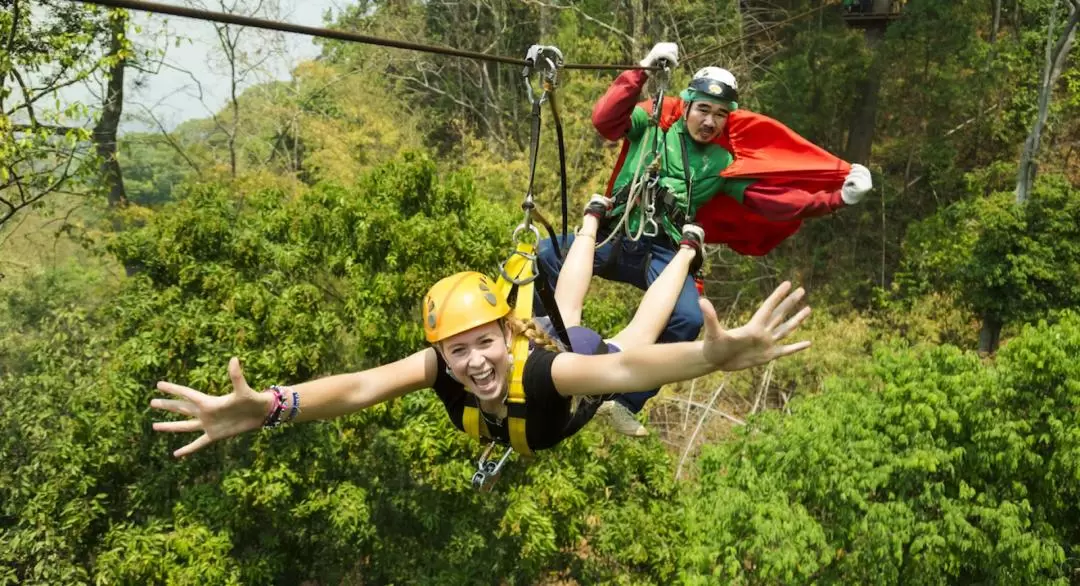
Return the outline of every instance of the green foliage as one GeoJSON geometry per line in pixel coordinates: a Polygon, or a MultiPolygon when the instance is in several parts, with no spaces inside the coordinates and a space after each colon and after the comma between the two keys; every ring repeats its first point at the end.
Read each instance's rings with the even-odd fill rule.
{"type": "Polygon", "coordinates": [[[686,538],[681,565],[685,582],[918,584],[973,583],[1069,583],[1076,540],[1077,500],[1073,494],[1077,451],[1076,383],[1080,378],[1075,356],[1080,347],[1080,317],[1066,313],[1057,324],[1028,328],[1002,351],[998,363],[987,369],[973,356],[948,347],[877,348],[873,364],[830,382],[826,394],[796,402],[791,418],[774,412],[753,421],[733,442],[706,448],[701,461],[701,482],[684,499],[686,538]]]}
{"type": "Polygon", "coordinates": [[[1059,176],[1044,175],[1039,178],[1030,202],[1023,206],[1016,205],[1013,193],[1002,192],[950,206],[937,215],[912,228],[908,237],[908,251],[902,283],[911,292],[925,291],[931,288],[953,291],[962,303],[977,315],[992,315],[1007,321],[1035,321],[1054,309],[1074,307],[1080,302],[1080,290],[1076,287],[1080,274],[1080,200],[1074,187],[1059,176]]]}
{"type": "MultiPolygon", "coordinates": [[[[16,0],[5,3],[5,9],[0,15],[0,38],[4,38],[4,50],[0,55],[0,133],[0,227],[28,208],[48,202],[47,197],[58,192],[92,188],[97,169],[95,157],[87,151],[92,129],[85,126],[85,120],[95,115],[93,105],[62,99],[60,93],[64,88],[89,80],[92,76],[108,69],[117,56],[107,54],[112,23],[124,24],[127,12],[46,0],[32,2],[16,0]]],[[[125,45],[120,52],[130,50],[125,45]]]]}
{"type": "MultiPolygon", "coordinates": [[[[0,493],[1,583],[408,583],[536,583],[551,574],[590,583],[1065,583],[1077,540],[1080,437],[1076,405],[1080,318],[1068,312],[1011,340],[992,366],[950,347],[928,348],[878,342],[871,362],[856,361],[852,347],[837,347],[823,395],[795,400],[791,417],[774,411],[755,418],[731,440],[705,448],[694,481],[680,485],[671,480],[672,463],[659,443],[609,439],[591,427],[530,463],[513,461],[493,494],[475,493],[467,482],[479,446],[452,429],[431,393],[415,394],[341,419],[238,437],[181,462],[167,455],[181,439],[153,434],[147,405],[154,380],[169,379],[213,392],[226,391],[225,363],[232,353],[241,356],[252,385],[298,380],[391,360],[419,347],[415,302],[430,283],[449,271],[494,265],[507,248],[512,215],[482,201],[467,174],[438,175],[431,160],[416,153],[367,173],[349,187],[321,184],[295,194],[265,188],[236,196],[216,185],[198,186],[151,216],[146,226],[118,235],[112,247],[123,261],[140,261],[143,271],[97,305],[76,301],[87,275],[36,279],[6,301],[2,322],[21,334],[3,338],[0,427],[0,493]]],[[[849,332],[853,346],[872,343],[864,330],[849,332]]],[[[827,373],[811,372],[802,387],[827,373]]]]}
{"type": "Polygon", "coordinates": [[[128,133],[119,144],[119,157],[122,168],[125,191],[129,202],[141,206],[158,206],[171,200],[176,189],[196,171],[177,150],[159,135],[146,133],[128,133]]]}
{"type": "MultiPolygon", "coordinates": [[[[494,495],[476,494],[467,483],[479,446],[452,428],[434,395],[422,393],[336,421],[238,438],[179,463],[167,455],[178,439],[152,433],[148,405],[154,380],[171,380],[216,393],[226,389],[225,364],[231,354],[240,356],[252,385],[300,380],[395,359],[419,348],[418,300],[429,285],[446,273],[469,268],[492,270],[509,248],[510,216],[479,197],[466,173],[438,177],[431,159],[413,154],[363,176],[351,187],[320,185],[294,196],[270,188],[235,197],[217,185],[196,186],[149,218],[147,226],[119,234],[111,247],[119,257],[142,268],[105,306],[65,308],[65,282],[46,279],[42,292],[10,297],[7,305],[25,319],[44,314],[37,336],[5,338],[3,362],[16,366],[0,380],[0,395],[7,397],[1,419],[0,457],[9,464],[0,474],[0,533],[6,545],[0,583],[298,583],[306,579],[334,582],[482,583],[501,578],[529,584],[547,568],[586,564],[573,553],[579,542],[607,529],[602,520],[586,520],[599,503],[610,500],[632,509],[673,494],[666,457],[656,445],[610,445],[590,431],[530,465],[513,461],[494,495]]],[[[589,572],[601,577],[615,572],[610,561],[589,572]]]]}
{"type": "Polygon", "coordinates": [[[760,79],[750,78],[753,101],[744,105],[781,120],[795,131],[828,150],[838,153],[843,151],[846,119],[850,114],[857,96],[852,89],[865,74],[872,56],[855,32],[847,29],[839,19],[825,21],[800,22],[794,30],[789,32],[792,37],[777,60],[772,75],[760,79]],[[829,75],[821,75],[826,69],[829,75]]]}

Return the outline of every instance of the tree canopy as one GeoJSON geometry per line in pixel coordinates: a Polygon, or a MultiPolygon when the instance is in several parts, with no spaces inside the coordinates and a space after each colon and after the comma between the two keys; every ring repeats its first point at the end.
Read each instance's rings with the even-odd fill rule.
{"type": "MultiPolygon", "coordinates": [[[[1069,584],[1078,581],[1080,340],[1077,73],[1069,26],[1074,0],[907,0],[897,18],[873,32],[848,26],[842,6],[807,0],[779,1],[353,2],[330,16],[329,27],[517,57],[532,43],[553,44],[578,63],[635,63],[656,41],[677,41],[685,61],[672,78],[675,92],[698,66],[721,64],[739,77],[741,107],[766,113],[837,155],[866,138],[876,188],[863,203],[807,223],[776,251],[757,259],[714,248],[706,258],[706,294],[733,325],[783,278],[807,287],[815,315],[803,330],[813,349],[765,367],[671,386],[649,404],[650,438],[633,442],[596,424],[533,460],[512,459],[492,493],[476,493],[468,483],[481,447],[453,428],[435,394],[423,391],[335,420],[245,434],[179,461],[169,455],[185,439],[152,432],[154,383],[166,379],[217,395],[229,392],[228,359],[238,356],[254,389],[386,364],[422,348],[419,299],[431,284],[454,270],[493,272],[507,253],[529,177],[529,108],[519,67],[322,40],[321,56],[294,67],[288,79],[240,87],[214,116],[158,131],[114,135],[127,206],[112,206],[90,123],[103,118],[108,103],[56,104],[59,86],[91,78],[103,83],[140,48],[112,49],[127,16],[74,3],[12,1],[0,13],[0,104],[0,462],[0,584],[1069,584]],[[1022,152],[1043,120],[1030,191],[1019,203],[1016,190],[1022,152]],[[1065,38],[1059,77],[1047,78],[1046,55],[1065,38]]],[[[567,144],[571,213],[604,185],[619,151],[590,125],[591,106],[612,80],[613,71],[568,71],[556,91],[567,144]]],[[[626,323],[641,293],[597,279],[584,312],[588,326],[610,334],[626,323]]],[[[545,108],[535,188],[542,211],[557,214],[558,172],[552,116],[545,108]]]]}

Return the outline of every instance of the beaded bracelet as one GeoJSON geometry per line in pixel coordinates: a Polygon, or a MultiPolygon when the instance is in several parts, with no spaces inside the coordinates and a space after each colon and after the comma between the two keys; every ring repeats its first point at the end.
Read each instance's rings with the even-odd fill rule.
{"type": "Polygon", "coordinates": [[[285,406],[283,393],[275,386],[267,390],[273,398],[271,409],[264,421],[263,426],[267,428],[277,427],[281,423],[280,418],[285,406]]]}
{"type": "Polygon", "coordinates": [[[288,419],[285,420],[285,422],[290,422],[295,419],[300,410],[300,397],[298,392],[290,388],[292,396],[292,403],[288,419]]]}
{"type": "Polygon", "coordinates": [[[270,392],[274,399],[271,409],[263,423],[263,427],[271,428],[292,421],[300,411],[300,400],[299,393],[293,390],[289,387],[280,387],[275,385],[265,392],[270,392]],[[284,412],[288,409],[288,414],[286,418],[281,418],[284,412]]]}

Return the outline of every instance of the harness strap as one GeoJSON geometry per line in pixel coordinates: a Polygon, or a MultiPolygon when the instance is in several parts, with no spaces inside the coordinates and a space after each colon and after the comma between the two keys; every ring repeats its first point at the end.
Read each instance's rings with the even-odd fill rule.
{"type": "MultiPolygon", "coordinates": [[[[532,319],[533,299],[533,284],[538,276],[534,271],[536,255],[534,242],[518,242],[515,252],[503,266],[503,270],[495,285],[495,293],[513,301],[512,315],[524,321],[532,319]]],[[[520,333],[512,338],[510,351],[513,358],[507,402],[510,446],[522,455],[531,455],[532,451],[528,445],[526,433],[526,410],[523,374],[529,351],[529,339],[520,333]]],[[[476,397],[470,394],[466,398],[466,405],[463,411],[462,426],[466,433],[477,440],[494,439],[483,419],[476,397]]]]}
{"type": "MultiPolygon", "coordinates": [[[[524,368],[529,354],[529,339],[520,333],[514,337],[510,347],[513,358],[509,390],[507,401],[510,442],[514,450],[526,456],[531,455],[532,451],[528,445],[526,433],[526,399],[523,381],[524,368]]],[[[516,286],[517,294],[512,313],[517,318],[524,321],[531,320],[533,315],[533,284],[536,278],[534,271],[536,264],[535,244],[528,242],[518,244],[518,253],[511,261],[518,260],[520,266],[515,281],[525,284],[516,286]]],[[[501,289],[500,284],[508,289],[512,289],[514,285],[500,277],[496,284],[496,289],[501,289]]],[[[508,271],[512,276],[515,272],[508,271]]]]}
{"type": "MultiPolygon", "coordinates": [[[[558,336],[568,350],[573,351],[571,342],[563,321],[547,274],[544,269],[542,264],[536,263],[538,282],[536,286],[536,291],[542,306],[546,311],[558,336]]],[[[534,217],[547,231],[552,247],[558,247],[555,232],[547,218],[538,209],[534,211],[534,217]]],[[[563,239],[564,243],[566,239],[565,233],[563,239]]]]}
{"type": "Polygon", "coordinates": [[[466,394],[466,406],[463,411],[462,422],[464,431],[473,438],[481,441],[484,439],[492,439],[491,434],[487,427],[486,423],[481,416],[476,397],[470,393],[466,394]]]}
{"type": "MultiPolygon", "coordinates": [[[[553,86],[547,88],[548,100],[555,126],[557,141],[559,161],[562,223],[562,242],[566,245],[568,232],[568,185],[564,134],[553,86]]],[[[555,247],[556,256],[561,260],[566,252],[555,247]]]]}
{"type": "Polygon", "coordinates": [[[684,180],[686,187],[686,208],[685,213],[688,220],[691,216],[692,186],[692,179],[690,169],[689,159],[685,133],[679,134],[680,142],[684,180]]]}

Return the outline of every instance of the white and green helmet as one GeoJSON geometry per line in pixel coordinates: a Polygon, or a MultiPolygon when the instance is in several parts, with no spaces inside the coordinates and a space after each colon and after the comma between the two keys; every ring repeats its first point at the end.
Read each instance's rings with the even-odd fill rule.
{"type": "Polygon", "coordinates": [[[681,92],[680,96],[685,102],[706,101],[712,103],[723,104],[727,105],[731,111],[738,108],[738,99],[737,82],[733,74],[728,70],[713,66],[699,69],[694,75],[688,87],[681,92]]]}

